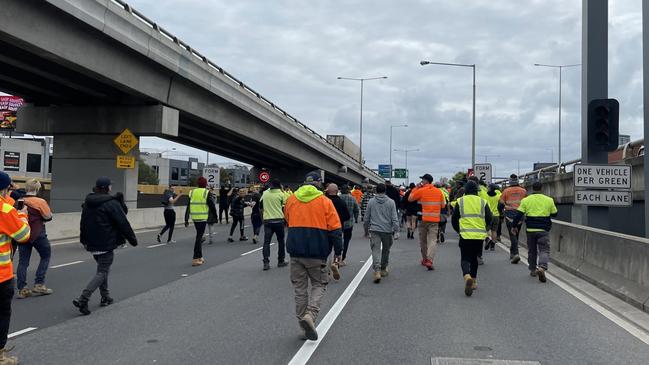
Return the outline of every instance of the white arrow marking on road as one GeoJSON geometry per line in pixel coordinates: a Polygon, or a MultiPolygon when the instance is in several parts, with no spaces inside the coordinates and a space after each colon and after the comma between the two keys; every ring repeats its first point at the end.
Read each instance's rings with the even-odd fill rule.
{"type": "Polygon", "coordinates": [[[75,262],[71,262],[58,265],[51,266],[50,268],[54,269],[57,268],[68,266],[81,263],[85,261],[73,261],[75,262]]]}
{"type": "MultiPolygon", "coordinates": [[[[241,255],[241,256],[245,256],[252,253],[257,252],[263,249],[263,247],[259,247],[259,248],[246,252],[242,254],[241,255]]],[[[275,244],[275,243],[274,242],[269,245],[272,246],[275,244]]]]}
{"type": "Polygon", "coordinates": [[[289,365],[302,365],[307,363],[328,331],[342,311],[346,304],[358,287],[366,273],[372,265],[372,257],[370,256],[349,285],[328,312],[317,327],[318,337],[318,341],[306,341],[289,363],[289,365]]]}
{"type": "Polygon", "coordinates": [[[36,327],[29,327],[15,332],[14,332],[8,335],[8,338],[12,338],[37,329],[36,327]]]}

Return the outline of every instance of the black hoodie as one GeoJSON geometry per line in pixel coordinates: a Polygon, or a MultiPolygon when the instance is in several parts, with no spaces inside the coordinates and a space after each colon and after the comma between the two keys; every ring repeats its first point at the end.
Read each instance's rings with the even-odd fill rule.
{"type": "Polygon", "coordinates": [[[87,196],[82,208],[82,212],[80,226],[80,240],[88,252],[108,251],[112,251],[121,244],[121,237],[126,238],[131,245],[136,246],[137,242],[136,236],[127,219],[124,211],[118,199],[115,197],[105,193],[92,193],[87,196]]]}

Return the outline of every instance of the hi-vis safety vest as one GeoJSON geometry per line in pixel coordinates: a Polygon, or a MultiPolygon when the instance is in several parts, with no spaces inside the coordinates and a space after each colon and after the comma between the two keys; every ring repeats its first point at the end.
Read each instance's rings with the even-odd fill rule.
{"type": "Polygon", "coordinates": [[[15,210],[13,206],[7,203],[4,198],[0,197],[0,282],[4,282],[13,279],[13,270],[11,256],[12,245],[11,243],[12,239],[20,243],[26,243],[30,237],[30,231],[26,215],[15,210]]]}
{"type": "Polygon", "coordinates": [[[457,200],[457,203],[460,210],[460,234],[462,238],[472,240],[484,240],[487,236],[485,217],[486,201],[478,196],[474,195],[465,195],[457,200]]]}
{"type": "Polygon", "coordinates": [[[204,188],[198,188],[191,191],[189,195],[190,201],[190,216],[193,222],[202,222],[207,221],[209,213],[209,208],[207,203],[208,195],[208,190],[204,188]]]}

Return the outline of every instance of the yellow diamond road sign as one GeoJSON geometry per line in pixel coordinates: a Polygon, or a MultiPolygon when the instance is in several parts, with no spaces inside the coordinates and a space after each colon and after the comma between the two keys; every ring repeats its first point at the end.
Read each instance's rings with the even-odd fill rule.
{"type": "Polygon", "coordinates": [[[127,128],[118,136],[114,140],[114,142],[121,151],[126,154],[138,144],[138,138],[127,128]]]}
{"type": "Polygon", "coordinates": [[[134,156],[122,155],[118,155],[116,161],[116,167],[119,169],[134,169],[136,160],[134,156]]]}

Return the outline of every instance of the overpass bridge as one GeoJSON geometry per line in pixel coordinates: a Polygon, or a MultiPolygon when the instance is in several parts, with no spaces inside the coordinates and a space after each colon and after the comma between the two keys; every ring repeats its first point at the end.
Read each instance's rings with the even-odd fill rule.
{"type": "Polygon", "coordinates": [[[57,147],[53,163],[53,208],[59,212],[79,210],[80,191],[87,191],[97,175],[107,175],[114,179],[114,188],[125,192],[127,204],[133,205],[136,200],[135,186],[137,171],[115,169],[115,158],[118,151],[111,140],[126,127],[139,136],[157,136],[271,170],[273,175],[287,182],[298,182],[307,171],[322,169],[328,180],[340,182],[382,181],[380,177],[351,156],[338,149],[302,122],[121,0],[58,0],[34,1],[6,0],[0,15],[0,90],[23,97],[31,104],[20,110],[17,132],[54,135],[57,147]],[[66,181],[63,188],[57,181],[66,181]]]}

